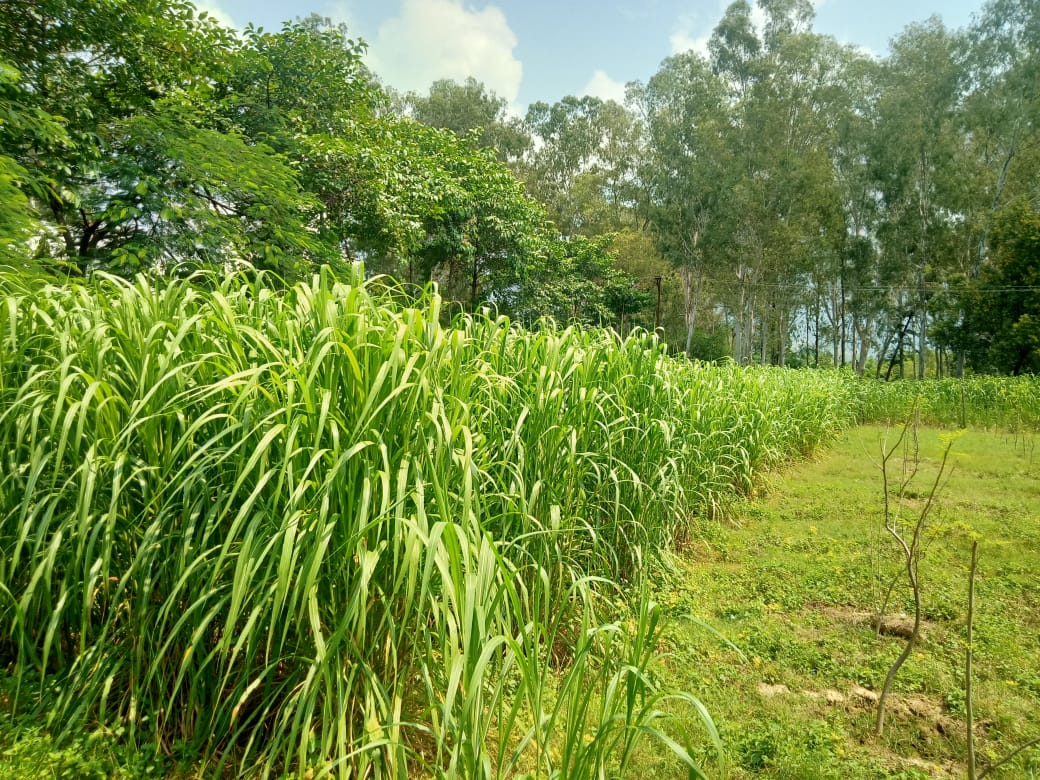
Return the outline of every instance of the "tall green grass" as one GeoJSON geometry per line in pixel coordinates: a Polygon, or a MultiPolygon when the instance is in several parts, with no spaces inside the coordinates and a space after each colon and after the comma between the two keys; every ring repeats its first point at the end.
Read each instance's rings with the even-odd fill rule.
{"type": "Polygon", "coordinates": [[[323,274],[282,292],[241,278],[158,284],[97,276],[90,283],[55,286],[8,277],[0,282],[0,659],[12,686],[8,707],[15,713],[38,712],[58,738],[89,728],[117,728],[140,750],[198,756],[204,773],[354,777],[599,777],[626,773],[641,742],[654,740],[695,771],[685,740],[715,737],[709,714],[688,694],[660,690],[655,673],[663,613],[647,596],[643,560],[693,533],[697,522],[736,491],[748,491],[758,469],[810,448],[854,419],[854,390],[838,375],[714,367],[673,361],[653,338],[567,329],[517,330],[505,320],[476,315],[444,328],[436,294],[405,303],[361,280],[323,274]],[[686,703],[705,728],[700,735],[671,734],[662,704],[671,697],[686,703]]]}
{"type": "Polygon", "coordinates": [[[865,422],[902,422],[915,412],[924,423],[944,427],[971,427],[1012,431],[1040,431],[1040,377],[1030,375],[1014,377],[979,375],[959,378],[887,382],[866,379],[860,380],[850,379],[861,419],[865,422]]]}

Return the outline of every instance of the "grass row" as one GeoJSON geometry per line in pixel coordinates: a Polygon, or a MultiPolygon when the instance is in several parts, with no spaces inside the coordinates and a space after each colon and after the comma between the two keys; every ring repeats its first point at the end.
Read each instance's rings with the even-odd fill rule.
{"type": "Polygon", "coordinates": [[[1040,376],[1027,375],[1014,377],[974,375],[966,377],[894,382],[866,379],[854,382],[854,391],[860,422],[902,423],[915,413],[922,423],[952,428],[973,428],[1019,432],[1040,430],[1040,376]]]}
{"type": "Polygon", "coordinates": [[[60,741],[91,732],[139,754],[150,772],[166,773],[179,756],[205,775],[368,777],[586,777],[625,773],[647,739],[689,772],[714,736],[714,725],[698,699],[660,682],[663,613],[646,584],[646,559],[699,533],[698,523],[750,489],[759,470],[805,452],[865,414],[879,416],[922,391],[905,386],[897,400],[838,373],[748,369],[674,361],[653,338],[552,327],[523,332],[491,316],[473,316],[444,327],[437,295],[407,300],[360,278],[320,276],[284,291],[238,277],[166,283],[98,277],[86,284],[54,286],[7,276],[0,283],[0,666],[5,671],[0,704],[17,718],[32,718],[60,741]],[[699,727],[670,728],[677,706],[699,727]]]}
{"type": "Polygon", "coordinates": [[[678,762],[693,765],[685,745],[668,734],[659,703],[679,695],[711,736],[711,722],[696,700],[655,683],[661,609],[646,596],[643,559],[693,533],[692,522],[750,485],[758,468],[810,447],[850,421],[847,385],[836,375],[804,375],[676,363],[651,339],[551,327],[523,333],[502,319],[476,316],[443,328],[438,296],[397,304],[357,278],[337,280],[325,275],[281,293],[241,278],[214,282],[212,288],[98,277],[87,285],[49,286],[6,280],[0,305],[0,661],[7,674],[5,705],[13,714],[37,716],[58,739],[91,730],[112,733],[142,755],[198,757],[206,774],[503,777],[531,770],[544,777],[582,777],[624,771],[639,741],[655,738],[678,762]]]}

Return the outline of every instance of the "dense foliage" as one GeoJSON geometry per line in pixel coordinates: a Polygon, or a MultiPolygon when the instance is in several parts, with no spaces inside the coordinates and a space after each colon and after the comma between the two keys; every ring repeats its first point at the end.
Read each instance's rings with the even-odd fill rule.
{"type": "Polygon", "coordinates": [[[362,256],[371,268],[420,286],[437,279],[451,298],[472,310],[488,302],[513,315],[532,318],[549,314],[593,322],[612,316],[613,287],[632,286],[614,267],[602,243],[558,236],[542,209],[479,138],[462,138],[392,113],[386,96],[362,63],[363,45],[349,37],[344,27],[316,17],[289,23],[275,34],[250,27],[237,36],[181,0],[140,2],[14,2],[0,21],[0,181],[0,260],[19,267],[35,256],[37,265],[82,276],[97,269],[129,275],[141,270],[183,275],[197,268],[242,264],[275,271],[288,281],[305,276],[323,262],[338,266],[362,256]]]}
{"type": "Polygon", "coordinates": [[[905,28],[882,59],[815,33],[809,0],[737,0],[728,7],[703,51],[669,56],[647,82],[629,84],[627,105],[585,96],[531,104],[522,121],[476,79],[436,81],[425,94],[394,95],[363,64],[364,47],[345,27],[315,16],[286,23],[280,31],[225,29],[184,0],[13,1],[0,22],[0,261],[82,275],[92,272],[185,274],[196,268],[247,263],[293,281],[326,263],[338,268],[353,260],[418,288],[437,280],[448,300],[471,312],[486,304],[527,322],[544,316],[628,329],[659,328],[673,348],[696,356],[783,365],[845,365],[881,376],[1037,371],[1035,248],[1026,225],[1037,210],[1036,168],[1040,16],[1034,1],[991,0],[967,29],[951,31],[936,18],[905,28]]]}
{"type": "Polygon", "coordinates": [[[358,279],[315,278],[283,292],[233,276],[207,292],[186,280],[156,287],[143,275],[132,282],[97,275],[86,286],[5,281],[0,311],[0,591],[0,663],[14,678],[6,703],[18,714],[36,711],[60,734],[104,723],[145,751],[177,751],[266,773],[327,768],[338,774],[395,774],[408,765],[449,777],[503,776],[537,765],[551,776],[590,777],[597,766],[624,766],[635,743],[659,733],[681,761],[691,759],[664,735],[652,670],[662,613],[646,599],[643,561],[692,532],[697,519],[735,491],[747,491],[758,469],[809,448],[851,421],[850,389],[838,374],[800,375],[675,362],[649,337],[546,328],[534,334],[479,315],[442,327],[439,296],[402,307],[358,279]]]}

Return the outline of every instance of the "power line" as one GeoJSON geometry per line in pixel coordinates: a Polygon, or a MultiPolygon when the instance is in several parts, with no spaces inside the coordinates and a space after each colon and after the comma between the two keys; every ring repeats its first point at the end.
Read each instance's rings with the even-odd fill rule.
{"type": "MultiPolygon", "coordinates": [[[[922,285],[914,283],[903,285],[845,285],[845,292],[893,292],[906,291],[915,292],[923,290],[927,292],[1000,294],[1016,292],[1033,292],[1040,293],[1040,286],[1027,285],[994,287],[964,286],[951,286],[938,283],[926,283],[922,285]]],[[[753,282],[750,286],[777,289],[804,290],[812,286],[811,283],[781,282],[753,282]]],[[[704,277],[704,282],[715,285],[733,287],[742,285],[741,280],[720,279],[704,277]]]]}

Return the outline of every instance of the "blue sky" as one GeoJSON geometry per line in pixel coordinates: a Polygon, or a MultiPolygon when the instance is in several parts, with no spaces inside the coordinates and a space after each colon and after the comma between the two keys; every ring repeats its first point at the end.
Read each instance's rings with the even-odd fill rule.
{"type": "MultiPolygon", "coordinates": [[[[197,5],[240,28],[251,22],[276,30],[284,20],[315,12],[347,23],[354,34],[369,43],[369,65],[390,85],[401,90],[424,90],[434,79],[476,77],[506,99],[519,114],[536,100],[555,101],[568,94],[593,94],[605,98],[622,96],[624,82],[648,79],[667,55],[703,45],[730,0],[402,0],[195,0],[197,5]]],[[[883,56],[890,40],[909,24],[938,14],[949,27],[964,27],[981,8],[982,0],[817,0],[816,30],[883,56]]]]}

